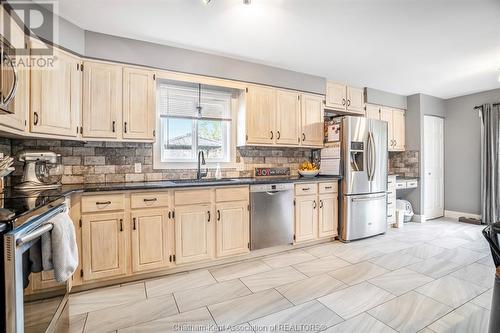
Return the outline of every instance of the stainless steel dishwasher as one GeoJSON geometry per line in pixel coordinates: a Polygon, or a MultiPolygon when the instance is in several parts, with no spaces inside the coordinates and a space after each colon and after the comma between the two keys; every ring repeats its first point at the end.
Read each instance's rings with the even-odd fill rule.
{"type": "Polygon", "coordinates": [[[250,186],[251,204],[251,248],[252,250],[293,243],[294,226],[293,183],[280,183],[276,184],[270,184],[254,185],[250,186]]]}

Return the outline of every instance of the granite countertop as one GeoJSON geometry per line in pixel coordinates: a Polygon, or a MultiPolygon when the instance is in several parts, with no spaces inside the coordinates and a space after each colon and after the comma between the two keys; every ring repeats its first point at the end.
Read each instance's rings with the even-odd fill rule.
{"type": "Polygon", "coordinates": [[[144,190],[199,187],[217,186],[246,185],[281,183],[313,182],[332,181],[337,181],[342,178],[339,176],[319,176],[311,178],[299,177],[294,177],[267,179],[243,178],[225,179],[215,180],[217,179],[187,180],[157,181],[149,182],[109,183],[87,184],[64,185],[57,189],[40,191],[23,192],[12,188],[6,188],[3,197],[3,207],[12,210],[15,214],[14,219],[20,216],[51,203],[59,198],[80,192],[86,193],[133,190],[144,190]]]}

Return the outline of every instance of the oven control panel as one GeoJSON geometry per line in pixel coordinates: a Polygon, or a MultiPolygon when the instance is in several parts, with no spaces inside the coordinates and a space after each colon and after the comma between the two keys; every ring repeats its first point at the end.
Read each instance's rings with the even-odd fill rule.
{"type": "Polygon", "coordinates": [[[255,168],[254,176],[257,177],[285,177],[290,175],[290,168],[288,167],[278,167],[274,168],[255,168]]]}

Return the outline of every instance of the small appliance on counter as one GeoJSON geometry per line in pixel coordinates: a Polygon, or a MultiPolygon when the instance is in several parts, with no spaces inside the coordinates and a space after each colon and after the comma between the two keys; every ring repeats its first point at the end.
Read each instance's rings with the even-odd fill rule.
{"type": "Polygon", "coordinates": [[[23,150],[18,153],[17,157],[20,162],[24,162],[24,168],[22,180],[15,188],[19,190],[35,190],[54,189],[60,187],[61,185],[60,181],[62,177],[63,169],[61,162],[61,155],[50,151],[23,150]]]}

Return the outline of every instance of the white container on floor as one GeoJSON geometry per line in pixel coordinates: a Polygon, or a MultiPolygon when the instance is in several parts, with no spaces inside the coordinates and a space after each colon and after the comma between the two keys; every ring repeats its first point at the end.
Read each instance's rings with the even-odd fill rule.
{"type": "Polygon", "coordinates": [[[404,222],[405,212],[404,210],[396,210],[396,222],[394,225],[394,227],[398,228],[402,228],[404,226],[404,222]]]}

